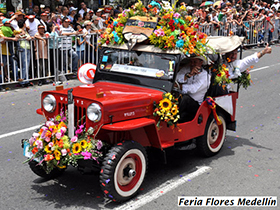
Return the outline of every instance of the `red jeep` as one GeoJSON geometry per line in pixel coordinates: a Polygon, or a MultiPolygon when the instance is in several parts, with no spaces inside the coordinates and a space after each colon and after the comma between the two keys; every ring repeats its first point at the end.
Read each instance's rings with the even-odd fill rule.
{"type": "MultiPolygon", "coordinates": [[[[211,156],[217,154],[223,146],[227,129],[235,130],[235,123],[236,101],[238,97],[238,92],[232,92],[227,95],[215,98],[217,115],[223,124],[217,125],[213,112],[205,100],[201,105],[194,119],[191,121],[178,124],[179,129],[169,126],[165,123],[161,123],[158,129],[157,121],[153,114],[156,105],[162,98],[163,93],[169,92],[175,95],[177,91],[174,85],[176,76],[181,59],[181,51],[163,51],[153,46],[143,45],[136,45],[131,52],[127,50],[126,46],[104,47],[100,56],[92,84],[81,85],[70,90],[66,89],[43,92],[41,100],[42,106],[36,113],[43,115],[48,119],[58,114],[62,108],[68,111],[68,115],[72,117],[72,128],[84,116],[83,122],[87,128],[95,128],[96,138],[108,143],[108,150],[104,150],[103,156],[99,161],[99,166],[93,160],[87,165],[100,167],[100,182],[102,190],[108,197],[117,201],[123,201],[127,200],[135,195],[143,182],[147,169],[147,155],[145,149],[151,147],[163,151],[167,148],[195,139],[199,150],[204,156],[211,156]],[[67,107],[73,103],[71,110],[67,107]]],[[[45,173],[34,161],[30,165],[32,170],[37,174],[44,177],[45,173]]]]}

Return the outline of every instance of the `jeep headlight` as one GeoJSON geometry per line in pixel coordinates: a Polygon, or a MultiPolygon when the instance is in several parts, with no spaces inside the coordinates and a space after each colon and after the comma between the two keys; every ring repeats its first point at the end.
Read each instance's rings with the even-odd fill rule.
{"type": "Polygon", "coordinates": [[[90,120],[94,122],[98,122],[101,118],[102,114],[101,112],[101,108],[98,104],[94,103],[93,103],[89,105],[87,109],[87,116],[89,119],[90,120]]]}
{"type": "Polygon", "coordinates": [[[46,96],[43,100],[43,108],[48,112],[53,112],[55,110],[56,104],[56,100],[54,96],[49,94],[49,95],[46,96]]]}

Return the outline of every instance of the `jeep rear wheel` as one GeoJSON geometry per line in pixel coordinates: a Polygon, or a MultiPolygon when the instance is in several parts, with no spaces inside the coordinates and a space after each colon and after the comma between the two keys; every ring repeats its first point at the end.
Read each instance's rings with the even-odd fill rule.
{"type": "Polygon", "coordinates": [[[111,199],[115,200],[119,202],[125,201],[133,197],[137,193],[141,186],[144,180],[145,175],[147,170],[147,155],[145,150],[139,143],[131,141],[127,141],[125,142],[119,143],[110,150],[106,156],[103,162],[100,174],[100,179],[101,187],[106,196],[111,199]]]}
{"type": "Polygon", "coordinates": [[[210,115],[205,128],[205,132],[203,136],[197,138],[197,145],[199,152],[203,155],[208,157],[217,154],[221,149],[223,145],[225,139],[226,133],[226,123],[224,118],[223,115],[219,114],[219,118],[223,124],[219,125],[216,122],[216,121],[212,115],[210,115]]]}

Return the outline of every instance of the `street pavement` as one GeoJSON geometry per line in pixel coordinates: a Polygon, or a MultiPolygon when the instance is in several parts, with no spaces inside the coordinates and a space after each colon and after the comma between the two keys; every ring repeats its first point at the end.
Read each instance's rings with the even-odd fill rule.
{"type": "MultiPolygon", "coordinates": [[[[196,149],[184,150],[167,150],[167,165],[157,156],[149,160],[148,172],[143,185],[138,196],[128,202],[120,204],[104,200],[99,185],[98,174],[82,174],[70,166],[62,176],[54,180],[47,181],[39,177],[32,172],[27,164],[23,164],[24,159],[20,141],[24,138],[30,138],[33,132],[32,130],[24,131],[23,130],[43,123],[44,119],[35,112],[40,106],[40,94],[45,90],[55,89],[52,85],[45,85],[7,91],[0,93],[0,157],[1,161],[0,174],[0,209],[18,209],[22,210],[53,209],[141,209],[148,210],[163,209],[169,210],[178,208],[178,196],[280,196],[280,173],[279,169],[280,143],[279,133],[280,123],[280,45],[274,45],[272,55],[265,55],[254,67],[251,73],[253,84],[246,90],[241,88],[237,105],[237,132],[228,131],[225,143],[220,153],[210,158],[203,158],[198,155],[196,149]],[[206,171],[195,176],[189,175],[197,171],[200,167],[207,167],[206,171]],[[190,177],[183,181],[182,177],[190,177]],[[12,133],[20,130],[20,133],[12,133]]],[[[64,87],[70,87],[81,84],[76,80],[66,82],[64,87]]],[[[243,57],[258,51],[261,49],[251,49],[245,51],[243,57]]],[[[214,207],[202,208],[198,209],[218,209],[214,207]]],[[[264,208],[260,209],[278,209],[273,207],[264,208]]],[[[232,207],[229,209],[243,209],[232,207]]]]}

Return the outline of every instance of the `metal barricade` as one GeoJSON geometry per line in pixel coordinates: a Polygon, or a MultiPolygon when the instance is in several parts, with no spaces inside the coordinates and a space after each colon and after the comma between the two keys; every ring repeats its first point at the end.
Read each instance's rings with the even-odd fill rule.
{"type": "Polygon", "coordinates": [[[79,67],[83,64],[88,62],[92,63],[96,63],[98,59],[98,42],[97,44],[98,34],[89,34],[83,38],[83,35],[73,36],[59,36],[55,38],[51,37],[45,38],[40,40],[36,39],[32,40],[20,39],[17,41],[8,41],[0,43],[0,59],[1,63],[0,74],[0,85],[11,84],[20,82],[23,83],[34,80],[53,80],[54,82],[67,80],[65,76],[75,73],[76,74],[79,67]],[[81,39],[85,39],[84,48],[79,47],[78,40],[77,38],[81,39]],[[6,52],[10,52],[7,56],[6,52]]]}

